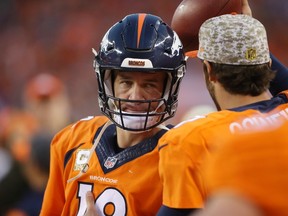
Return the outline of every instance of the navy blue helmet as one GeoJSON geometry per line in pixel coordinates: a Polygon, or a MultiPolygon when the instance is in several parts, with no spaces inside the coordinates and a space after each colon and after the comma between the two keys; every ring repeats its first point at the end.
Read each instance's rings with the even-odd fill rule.
{"type": "Polygon", "coordinates": [[[94,66],[98,82],[99,104],[101,112],[117,125],[125,130],[136,131],[145,131],[155,127],[174,116],[178,102],[178,92],[180,83],[186,71],[186,62],[182,44],[177,34],[162,19],[157,16],[149,14],[132,14],[127,16],[112,26],[106,33],[103,38],[98,53],[93,49],[95,55],[94,66]],[[169,75],[161,98],[157,100],[151,100],[133,101],[128,99],[115,97],[113,91],[113,76],[111,76],[113,71],[138,72],[165,72],[169,75]],[[149,104],[157,102],[161,105],[161,109],[153,111],[148,110],[144,113],[127,113],[121,110],[120,103],[129,102],[145,103],[149,104]],[[144,119],[144,123],[136,127],[131,127],[125,124],[125,118],[134,119],[144,119]]]}

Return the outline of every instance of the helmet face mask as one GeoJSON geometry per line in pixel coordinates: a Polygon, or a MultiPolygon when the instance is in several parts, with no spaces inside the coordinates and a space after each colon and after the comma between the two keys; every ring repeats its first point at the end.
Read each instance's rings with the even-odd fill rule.
{"type": "Polygon", "coordinates": [[[106,108],[105,112],[112,118],[114,123],[118,126],[126,130],[135,131],[139,131],[148,130],[154,127],[159,124],[164,117],[165,113],[162,107],[165,107],[163,98],[156,100],[134,100],[117,98],[117,97],[108,96],[108,104],[109,104],[106,108]],[[125,112],[122,107],[127,103],[131,105],[136,104],[132,106],[139,106],[147,108],[140,112],[125,112]],[[160,106],[153,110],[152,111],[153,103],[160,106]],[[111,106],[109,105],[114,104],[111,106]]]}
{"type": "Polygon", "coordinates": [[[180,83],[186,71],[186,65],[184,53],[182,45],[176,33],[159,18],[159,17],[147,14],[133,14],[128,16],[110,28],[102,40],[99,52],[95,57],[94,66],[98,82],[98,86],[99,104],[101,112],[108,117],[119,127],[125,130],[134,131],[144,131],[152,129],[170,118],[174,116],[178,102],[178,92],[180,83]],[[146,98],[143,100],[133,100],[126,98],[120,98],[115,96],[113,71],[125,72],[162,73],[164,72],[168,74],[166,77],[163,90],[160,98],[146,98]],[[144,107],[140,112],[125,112],[122,107],[128,103],[144,107]],[[144,16],[144,20],[142,24],[142,33],[137,32],[139,23],[140,16],[144,16]]]}

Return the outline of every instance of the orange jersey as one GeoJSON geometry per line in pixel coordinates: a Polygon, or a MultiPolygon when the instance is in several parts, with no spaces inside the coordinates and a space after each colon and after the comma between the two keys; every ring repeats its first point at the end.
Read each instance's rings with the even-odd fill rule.
{"type": "Polygon", "coordinates": [[[230,139],[214,153],[210,160],[206,161],[204,180],[207,184],[207,189],[208,195],[217,196],[217,192],[226,191],[231,191],[249,200],[268,216],[273,216],[288,215],[288,205],[287,201],[288,189],[288,136],[287,132],[288,128],[288,122],[279,128],[275,128],[274,130],[242,135],[236,135],[230,141],[230,139]]]}
{"type": "Polygon", "coordinates": [[[95,205],[101,211],[102,215],[155,215],[160,207],[162,202],[162,189],[158,173],[158,169],[159,155],[156,147],[159,139],[166,130],[161,130],[153,137],[147,139],[136,145],[123,150],[117,153],[115,149],[116,143],[116,128],[114,124],[108,126],[101,138],[95,150],[92,151],[87,172],[70,182],[66,182],[79,174],[83,168],[89,156],[89,152],[96,138],[104,124],[109,120],[105,117],[96,117],[81,120],[75,124],[67,127],[55,136],[52,142],[51,153],[50,175],[44,197],[41,213],[42,216],[54,216],[83,215],[86,209],[86,200],[85,196],[87,191],[93,191],[95,199],[95,205]]]}
{"type": "Polygon", "coordinates": [[[219,145],[234,134],[241,132],[248,131],[252,128],[260,128],[266,125],[273,125],[288,120],[288,90],[270,100],[257,103],[231,110],[225,110],[218,112],[211,113],[206,116],[195,118],[181,123],[164,135],[159,142],[159,155],[160,153],[159,169],[160,177],[163,184],[163,205],[172,208],[202,208],[206,195],[206,188],[203,179],[202,167],[203,163],[219,145]]]}

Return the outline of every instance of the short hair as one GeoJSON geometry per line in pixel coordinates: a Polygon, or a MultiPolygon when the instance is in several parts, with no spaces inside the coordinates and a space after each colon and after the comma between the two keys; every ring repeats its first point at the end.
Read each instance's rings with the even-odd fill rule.
{"type": "Polygon", "coordinates": [[[271,69],[269,63],[266,63],[258,65],[233,65],[221,64],[209,62],[211,66],[212,70],[212,75],[214,75],[221,84],[226,91],[232,94],[248,95],[253,96],[257,96],[269,89],[270,83],[274,78],[277,73],[271,69]]]}

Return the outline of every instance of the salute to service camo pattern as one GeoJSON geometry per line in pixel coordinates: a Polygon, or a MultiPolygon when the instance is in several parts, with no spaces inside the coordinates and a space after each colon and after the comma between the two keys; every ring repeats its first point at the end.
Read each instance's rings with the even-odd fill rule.
{"type": "Polygon", "coordinates": [[[239,65],[254,65],[266,63],[270,61],[270,58],[266,31],[263,25],[257,20],[249,16],[240,14],[237,15],[227,14],[206,20],[202,25],[199,32],[199,47],[198,56],[200,59],[222,64],[239,65]]]}

